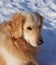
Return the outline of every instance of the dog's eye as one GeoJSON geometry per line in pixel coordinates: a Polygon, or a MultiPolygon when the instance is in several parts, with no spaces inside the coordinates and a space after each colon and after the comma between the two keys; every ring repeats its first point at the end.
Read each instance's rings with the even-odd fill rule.
{"type": "Polygon", "coordinates": [[[32,28],[31,27],[27,27],[28,30],[32,30],[32,28]]]}

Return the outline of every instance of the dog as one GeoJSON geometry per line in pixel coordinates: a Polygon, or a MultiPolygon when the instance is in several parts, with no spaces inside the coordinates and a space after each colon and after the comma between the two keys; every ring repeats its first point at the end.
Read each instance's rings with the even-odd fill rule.
{"type": "Polygon", "coordinates": [[[19,12],[21,13],[16,13],[12,16],[10,20],[1,24],[0,27],[0,65],[38,65],[37,61],[36,61],[35,57],[38,51],[39,47],[43,42],[42,35],[41,37],[41,32],[43,24],[43,18],[40,14],[33,12],[19,12]]]}

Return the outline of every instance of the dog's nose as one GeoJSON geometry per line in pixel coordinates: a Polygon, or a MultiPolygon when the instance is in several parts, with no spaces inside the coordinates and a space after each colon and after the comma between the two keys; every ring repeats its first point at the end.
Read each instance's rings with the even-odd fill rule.
{"type": "Polygon", "coordinates": [[[43,44],[43,40],[42,39],[38,41],[37,42],[38,45],[42,45],[43,44]]]}

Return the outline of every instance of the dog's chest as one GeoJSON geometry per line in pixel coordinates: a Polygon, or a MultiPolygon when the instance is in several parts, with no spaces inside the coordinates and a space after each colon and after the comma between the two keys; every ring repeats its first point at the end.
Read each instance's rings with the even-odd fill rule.
{"type": "Polygon", "coordinates": [[[21,59],[16,58],[13,56],[9,54],[8,53],[6,50],[2,49],[0,51],[1,56],[2,55],[6,62],[6,65],[24,65],[24,61],[20,60],[21,59]]]}

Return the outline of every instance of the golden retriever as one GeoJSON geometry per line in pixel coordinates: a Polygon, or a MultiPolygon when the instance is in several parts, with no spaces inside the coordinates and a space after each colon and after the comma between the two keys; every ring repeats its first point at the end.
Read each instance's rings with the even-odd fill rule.
{"type": "Polygon", "coordinates": [[[0,65],[38,65],[38,64],[35,58],[36,54],[37,54],[39,45],[41,45],[43,42],[42,38],[40,32],[41,34],[41,31],[43,23],[43,18],[40,14],[31,12],[22,12],[20,13],[15,13],[12,17],[10,21],[6,22],[4,22],[4,23],[0,25],[0,65]]]}

